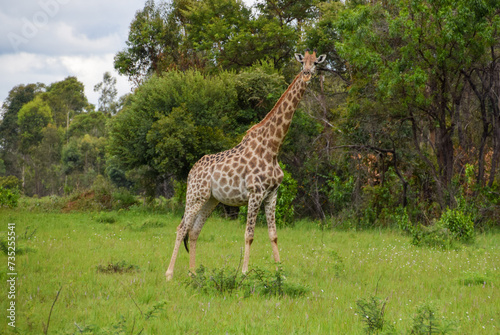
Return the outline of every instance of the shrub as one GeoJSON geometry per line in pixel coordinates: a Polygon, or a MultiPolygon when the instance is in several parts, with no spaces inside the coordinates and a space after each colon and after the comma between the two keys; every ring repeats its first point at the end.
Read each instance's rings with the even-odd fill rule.
{"type": "Polygon", "coordinates": [[[435,306],[431,303],[426,302],[417,307],[417,311],[415,316],[413,320],[413,325],[410,334],[420,335],[433,334],[446,334],[454,330],[454,326],[452,322],[445,322],[439,317],[435,311],[435,306]]]}
{"type": "Polygon", "coordinates": [[[385,322],[384,320],[385,308],[387,300],[383,300],[372,296],[368,299],[358,299],[356,303],[362,322],[364,322],[366,326],[365,330],[367,334],[375,334],[383,330],[385,322]]]}
{"type": "Polygon", "coordinates": [[[441,224],[438,222],[428,227],[422,225],[415,229],[412,234],[413,234],[412,245],[423,245],[431,247],[438,247],[446,249],[452,248],[454,244],[454,240],[448,229],[441,224]]]}
{"type": "Polygon", "coordinates": [[[453,234],[455,239],[465,242],[471,242],[474,238],[474,223],[472,217],[472,215],[467,213],[459,208],[455,209],[447,209],[442,215],[438,222],[448,229],[453,234]]]}
{"type": "Polygon", "coordinates": [[[0,177],[0,187],[7,188],[5,189],[17,190],[21,189],[22,184],[20,180],[16,177],[11,175],[11,176],[0,177]]]}
{"type": "Polygon", "coordinates": [[[447,209],[441,216],[439,220],[429,227],[420,226],[419,228],[414,229],[412,233],[413,237],[412,243],[415,245],[426,245],[434,247],[450,248],[454,246],[455,242],[463,242],[467,243],[473,241],[475,237],[473,215],[463,206],[459,205],[456,209],[447,209]]]}
{"type": "Polygon", "coordinates": [[[112,193],[113,203],[113,207],[115,210],[122,209],[127,209],[134,205],[140,204],[139,203],[139,202],[136,197],[136,196],[126,189],[120,189],[120,190],[112,193]]]}
{"type": "Polygon", "coordinates": [[[19,198],[20,196],[17,190],[15,188],[14,190],[6,188],[0,186],[0,207],[7,207],[12,208],[17,207],[19,198]]]}

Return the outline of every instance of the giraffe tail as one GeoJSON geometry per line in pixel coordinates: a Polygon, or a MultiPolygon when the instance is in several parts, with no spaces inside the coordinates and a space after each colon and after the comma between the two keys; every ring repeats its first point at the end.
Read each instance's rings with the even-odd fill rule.
{"type": "Polygon", "coordinates": [[[189,235],[187,232],[183,240],[184,241],[184,245],[187,252],[189,253],[188,240],[189,242],[189,235]]]}

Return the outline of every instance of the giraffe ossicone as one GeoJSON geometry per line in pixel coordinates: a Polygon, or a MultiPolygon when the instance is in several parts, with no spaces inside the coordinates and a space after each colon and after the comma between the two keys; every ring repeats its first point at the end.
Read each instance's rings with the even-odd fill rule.
{"type": "Polygon", "coordinates": [[[233,206],[248,205],[245,239],[245,249],[242,268],[243,274],[248,271],[250,248],[253,241],[256,219],[259,208],[264,203],[269,236],[275,262],[280,262],[275,219],[277,190],[283,179],[283,173],[278,163],[277,155],[290,126],[294,113],[318,64],[325,60],[325,55],[316,56],[316,51],[312,52],[306,51],[305,55],[295,54],[296,59],[303,65],[300,72],[263,120],[249,129],[240,143],[232,149],[215,154],[203,156],[192,168],[188,176],[185,213],[177,230],[177,235],[170,263],[166,273],[167,280],[172,279],[176,260],[181,244],[185,237],[189,237],[189,264],[191,272],[195,270],[196,243],[205,221],[219,202],[233,206]]]}

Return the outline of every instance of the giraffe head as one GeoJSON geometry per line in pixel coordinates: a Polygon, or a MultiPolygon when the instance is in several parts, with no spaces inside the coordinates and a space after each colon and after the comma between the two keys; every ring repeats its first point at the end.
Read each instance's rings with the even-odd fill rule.
{"type": "Polygon", "coordinates": [[[298,61],[303,64],[302,74],[302,78],[305,82],[309,81],[316,70],[316,65],[323,62],[326,58],[326,55],[320,55],[318,58],[316,55],[316,50],[313,51],[313,53],[309,53],[309,48],[304,55],[296,53],[295,56],[298,61]]]}

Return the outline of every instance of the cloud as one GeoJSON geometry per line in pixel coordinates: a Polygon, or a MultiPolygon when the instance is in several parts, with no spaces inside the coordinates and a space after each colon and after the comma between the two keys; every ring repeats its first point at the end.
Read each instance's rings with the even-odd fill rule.
{"type": "Polygon", "coordinates": [[[76,76],[85,86],[85,92],[90,102],[96,104],[98,97],[93,90],[94,85],[101,81],[104,72],[109,71],[117,78],[117,87],[120,95],[130,92],[130,86],[126,78],[120,76],[114,71],[113,58],[116,53],[124,49],[130,24],[136,12],[144,7],[145,0],[25,0],[9,3],[5,2],[0,3],[0,71],[0,106],[15,85],[40,82],[48,85],[70,76],[76,76]]]}
{"type": "Polygon", "coordinates": [[[3,102],[7,96],[9,91],[15,86],[22,84],[36,83],[39,82],[49,85],[52,83],[63,80],[69,76],[74,76],[85,85],[85,93],[89,101],[94,104],[97,104],[98,94],[92,90],[96,84],[102,81],[103,74],[107,71],[111,72],[113,76],[117,78],[117,84],[118,94],[122,95],[130,92],[131,86],[126,78],[118,75],[113,69],[113,63],[114,53],[99,55],[50,56],[28,53],[20,53],[13,55],[0,55],[0,78],[10,78],[0,82],[0,90],[3,102]]]}

